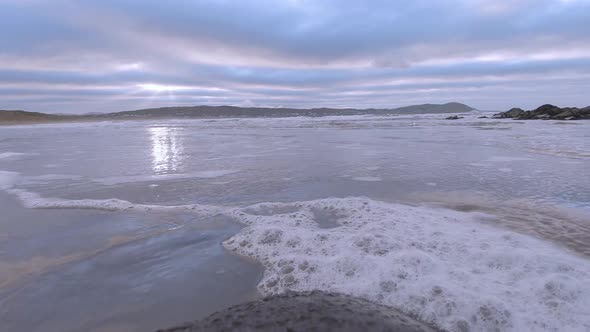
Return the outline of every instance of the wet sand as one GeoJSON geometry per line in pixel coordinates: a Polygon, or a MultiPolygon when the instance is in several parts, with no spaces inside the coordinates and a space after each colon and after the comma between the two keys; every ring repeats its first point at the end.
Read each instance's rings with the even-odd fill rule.
{"type": "MultiPolygon", "coordinates": [[[[10,211],[12,218],[3,220],[21,220],[19,224],[0,222],[3,262],[0,266],[0,275],[3,282],[0,294],[0,319],[4,331],[147,331],[198,318],[241,301],[257,298],[256,286],[263,272],[258,265],[231,254],[221,247],[220,242],[239,231],[241,226],[223,217],[217,217],[206,220],[190,220],[176,226],[154,227],[155,222],[163,216],[76,210],[37,210],[0,206],[1,211],[10,211]],[[31,227],[31,223],[37,223],[40,227],[31,227]],[[23,251],[12,250],[19,246],[23,251]]],[[[2,194],[1,204],[15,204],[14,199],[2,194]]]]}

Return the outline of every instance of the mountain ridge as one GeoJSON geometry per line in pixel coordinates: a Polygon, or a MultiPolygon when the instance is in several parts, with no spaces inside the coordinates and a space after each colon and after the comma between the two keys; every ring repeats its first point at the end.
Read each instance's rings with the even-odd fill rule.
{"type": "Polygon", "coordinates": [[[139,119],[178,118],[213,118],[236,117],[290,117],[303,116],[314,117],[344,115],[373,115],[406,114],[447,113],[462,113],[475,110],[475,108],[456,102],[441,104],[422,104],[386,109],[367,108],[369,109],[343,108],[309,108],[305,109],[295,108],[244,107],[224,105],[220,106],[199,105],[195,106],[175,106],[143,109],[97,114],[88,114],[70,115],[34,112],[19,110],[0,110],[0,123],[25,123],[96,120],[139,119]]]}

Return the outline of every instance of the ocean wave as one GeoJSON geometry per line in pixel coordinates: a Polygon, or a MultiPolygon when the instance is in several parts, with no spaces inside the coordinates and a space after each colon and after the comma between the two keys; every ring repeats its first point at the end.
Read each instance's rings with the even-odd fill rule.
{"type": "Polygon", "coordinates": [[[234,212],[234,216],[248,227],[223,243],[227,249],[259,261],[266,269],[258,288],[265,295],[280,293],[288,290],[303,291],[318,289],[346,293],[393,306],[451,331],[581,331],[590,328],[590,262],[551,243],[476,222],[483,214],[385,203],[364,198],[322,199],[321,200],[288,204],[265,203],[234,212]],[[322,227],[316,211],[326,211],[335,217],[335,227],[322,227]]]}
{"type": "Polygon", "coordinates": [[[4,171],[0,170],[0,189],[7,189],[13,187],[19,180],[20,176],[18,172],[16,172],[4,171]]]}
{"type": "MultiPolygon", "coordinates": [[[[552,243],[483,223],[477,220],[490,217],[480,212],[461,212],[442,208],[420,207],[376,201],[368,198],[333,198],[291,203],[264,203],[243,207],[224,207],[198,204],[171,206],[137,204],[117,199],[96,200],[90,199],[73,200],[43,197],[36,193],[20,189],[4,187],[6,191],[17,196],[27,208],[65,208],[149,212],[186,211],[205,217],[222,214],[246,225],[240,232],[222,243],[225,248],[240,255],[254,259],[264,266],[265,273],[257,288],[264,295],[276,294],[291,290],[298,291],[321,290],[349,294],[394,307],[450,331],[583,331],[590,329],[590,261],[552,243]]],[[[9,183],[19,174],[0,172],[0,182],[9,183]]]]}
{"type": "Polygon", "coordinates": [[[57,174],[32,175],[24,176],[17,172],[4,171],[0,170],[0,189],[7,189],[17,185],[43,184],[53,182],[51,181],[70,180],[78,180],[83,177],[77,175],[57,174]]]}
{"type": "Polygon", "coordinates": [[[109,199],[82,199],[78,200],[55,198],[49,198],[43,197],[36,193],[21,189],[10,188],[4,190],[18,197],[19,199],[26,208],[37,209],[92,209],[110,211],[128,211],[151,212],[161,212],[179,210],[185,210],[205,217],[217,215],[221,213],[227,213],[228,208],[216,206],[198,204],[180,205],[170,205],[172,206],[160,205],[137,204],[127,201],[113,198],[109,199]]]}
{"type": "Polygon", "coordinates": [[[139,175],[119,176],[96,179],[93,181],[106,185],[114,185],[126,183],[156,181],[161,181],[196,178],[207,179],[221,177],[239,172],[241,170],[227,169],[222,169],[218,170],[213,170],[196,172],[173,174],[151,175],[139,175]]]}
{"type": "Polygon", "coordinates": [[[0,154],[0,159],[6,159],[11,158],[20,157],[27,154],[23,153],[13,152],[3,152],[1,153],[0,154]]]}

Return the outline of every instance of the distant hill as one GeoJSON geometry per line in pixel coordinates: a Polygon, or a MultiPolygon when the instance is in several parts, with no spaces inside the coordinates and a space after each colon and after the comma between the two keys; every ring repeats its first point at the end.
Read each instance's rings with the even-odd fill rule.
{"type": "Polygon", "coordinates": [[[426,104],[407,106],[394,109],[393,111],[400,113],[460,113],[469,112],[474,110],[474,108],[467,106],[467,105],[455,102],[443,104],[426,104]]]}
{"type": "Polygon", "coordinates": [[[287,117],[304,116],[313,117],[347,115],[373,115],[406,114],[449,113],[460,113],[472,111],[472,107],[459,103],[449,103],[445,104],[423,104],[390,109],[357,109],[347,108],[343,109],[329,108],[298,109],[292,108],[269,108],[225,106],[205,106],[171,107],[154,108],[101,114],[67,115],[50,114],[22,111],[0,111],[0,123],[7,124],[70,121],[112,120],[135,119],[180,118],[214,118],[237,117],[287,117]]]}
{"type": "Polygon", "coordinates": [[[0,110],[0,123],[19,123],[42,122],[65,121],[70,120],[79,116],[62,115],[41,113],[37,112],[31,112],[20,110],[0,110]]]}
{"type": "Polygon", "coordinates": [[[388,114],[409,114],[432,113],[459,113],[471,111],[475,109],[460,103],[448,103],[446,104],[428,104],[408,106],[399,108],[389,109],[359,109],[347,108],[343,109],[329,108],[296,109],[294,108],[269,108],[225,106],[204,106],[172,107],[154,108],[97,115],[97,117],[122,118],[157,118],[161,117],[180,118],[200,118],[223,117],[282,117],[305,116],[315,117],[341,115],[354,115],[373,114],[377,115],[388,114]]]}

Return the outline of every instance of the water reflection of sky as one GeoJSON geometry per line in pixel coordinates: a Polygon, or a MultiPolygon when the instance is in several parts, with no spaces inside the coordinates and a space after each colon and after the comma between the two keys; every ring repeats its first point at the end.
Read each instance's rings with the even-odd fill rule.
{"type": "Polygon", "coordinates": [[[155,173],[165,174],[178,171],[182,165],[184,148],[182,138],[182,128],[166,127],[150,127],[149,130],[152,148],[152,168],[155,173]]]}

